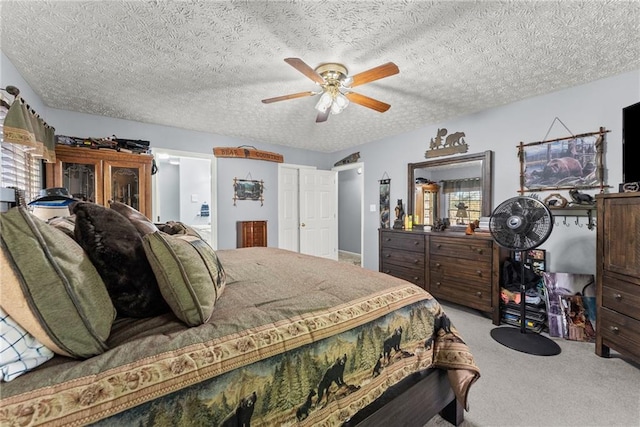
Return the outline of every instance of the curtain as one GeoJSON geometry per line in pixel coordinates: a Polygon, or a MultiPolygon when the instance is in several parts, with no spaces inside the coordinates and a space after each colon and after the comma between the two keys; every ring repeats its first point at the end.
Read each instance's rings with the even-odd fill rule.
{"type": "Polygon", "coordinates": [[[481,181],[479,177],[475,177],[473,178],[469,178],[453,180],[446,180],[442,181],[442,188],[444,193],[465,192],[477,191],[481,190],[481,181]]]}
{"type": "Polygon", "coordinates": [[[41,157],[48,162],[55,162],[55,129],[50,126],[32,110],[29,107],[21,97],[16,96],[8,111],[4,121],[3,132],[3,142],[24,145],[30,148],[34,156],[41,157]]]}

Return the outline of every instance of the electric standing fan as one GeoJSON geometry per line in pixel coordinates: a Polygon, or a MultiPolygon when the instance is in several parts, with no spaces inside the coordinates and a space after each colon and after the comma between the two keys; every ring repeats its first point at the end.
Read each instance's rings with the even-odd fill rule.
{"type": "Polygon", "coordinates": [[[510,250],[520,252],[521,273],[520,294],[520,328],[506,327],[494,328],[491,332],[492,338],[502,344],[512,349],[530,354],[548,356],[560,354],[561,350],[557,343],[550,339],[535,332],[526,330],[526,292],[524,255],[525,251],[536,248],[547,240],[553,228],[553,217],[547,206],[537,199],[525,196],[518,196],[502,202],[493,212],[490,218],[489,227],[493,239],[501,246],[510,250]]]}

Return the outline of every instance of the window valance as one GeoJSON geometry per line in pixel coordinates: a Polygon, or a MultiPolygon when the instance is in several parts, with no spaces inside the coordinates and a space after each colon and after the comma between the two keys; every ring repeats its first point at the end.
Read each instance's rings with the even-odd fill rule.
{"type": "Polygon", "coordinates": [[[48,162],[55,162],[55,129],[49,125],[27,104],[23,98],[19,96],[20,91],[15,86],[8,86],[2,89],[15,97],[9,108],[4,119],[3,132],[3,142],[24,145],[32,148],[32,155],[41,157],[48,162]]]}

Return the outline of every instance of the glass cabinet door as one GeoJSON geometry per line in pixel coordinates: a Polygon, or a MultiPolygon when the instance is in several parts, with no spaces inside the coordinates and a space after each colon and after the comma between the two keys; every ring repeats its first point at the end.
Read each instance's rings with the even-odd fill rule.
{"type": "Polygon", "coordinates": [[[62,161],[62,186],[68,189],[74,198],[85,201],[96,202],[96,190],[97,186],[96,179],[96,165],[71,162],[66,162],[62,161]]]}
{"type": "Polygon", "coordinates": [[[420,218],[421,222],[417,222],[420,224],[429,225],[433,225],[438,218],[438,194],[439,186],[435,184],[421,184],[416,186],[416,199],[414,215],[420,218]]]}
{"type": "Polygon", "coordinates": [[[140,170],[139,166],[134,167],[114,166],[110,166],[110,191],[106,194],[110,194],[110,200],[121,202],[126,204],[137,210],[141,210],[140,205],[140,196],[142,192],[140,180],[140,170]]]}

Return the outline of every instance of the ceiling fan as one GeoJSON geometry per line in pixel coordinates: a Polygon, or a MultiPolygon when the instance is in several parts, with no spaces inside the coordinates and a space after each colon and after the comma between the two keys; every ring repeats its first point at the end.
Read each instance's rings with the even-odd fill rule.
{"type": "Polygon", "coordinates": [[[389,109],[390,105],[372,98],[351,91],[351,88],[399,73],[399,68],[392,61],[349,77],[347,68],[343,65],[336,63],[324,63],[314,69],[299,58],[285,58],[286,62],[320,86],[322,90],[316,91],[308,91],[275,97],[261,100],[265,104],[321,94],[315,107],[318,112],[316,123],[325,122],[330,114],[339,114],[351,102],[358,104],[382,113],[389,109]]]}

